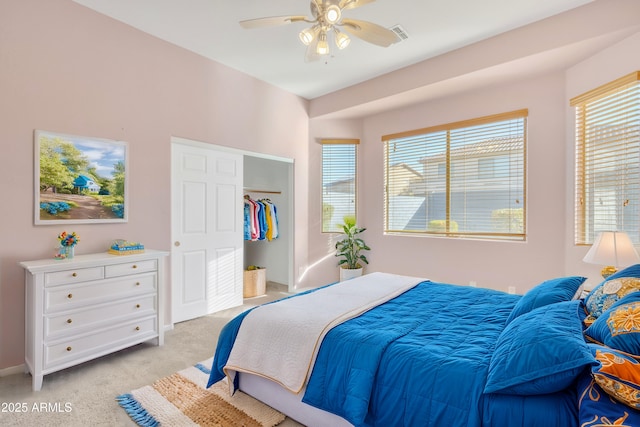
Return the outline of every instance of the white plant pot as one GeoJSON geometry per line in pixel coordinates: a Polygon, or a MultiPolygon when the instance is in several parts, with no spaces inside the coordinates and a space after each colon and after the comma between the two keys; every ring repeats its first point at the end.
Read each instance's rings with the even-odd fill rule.
{"type": "Polygon", "coordinates": [[[339,268],[340,272],[340,281],[344,281],[352,278],[361,276],[363,273],[363,268],[351,269],[343,268],[339,268]]]}

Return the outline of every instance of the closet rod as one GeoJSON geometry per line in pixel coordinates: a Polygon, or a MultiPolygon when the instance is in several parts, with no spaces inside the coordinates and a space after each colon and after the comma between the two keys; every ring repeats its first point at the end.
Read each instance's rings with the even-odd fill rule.
{"type": "Polygon", "coordinates": [[[274,194],[280,194],[283,192],[279,191],[267,190],[254,189],[244,188],[244,191],[247,192],[257,193],[274,194]]]}

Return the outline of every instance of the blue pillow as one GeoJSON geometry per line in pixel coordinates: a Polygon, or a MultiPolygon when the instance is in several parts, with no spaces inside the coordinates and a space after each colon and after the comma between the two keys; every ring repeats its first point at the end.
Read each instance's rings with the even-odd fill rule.
{"type": "Polygon", "coordinates": [[[588,370],[587,370],[579,376],[577,383],[579,418],[579,426],[640,426],[640,412],[620,403],[616,401],[610,396],[597,384],[588,370]]]}
{"type": "Polygon", "coordinates": [[[612,286],[612,282],[618,279],[631,278],[640,279],[640,264],[636,264],[619,271],[609,277],[598,285],[589,293],[585,299],[585,305],[588,312],[590,321],[594,321],[598,317],[614,303],[625,295],[639,288],[628,281],[623,288],[617,285],[612,286]]]}
{"type": "Polygon", "coordinates": [[[564,277],[548,280],[541,283],[527,292],[518,302],[511,313],[507,321],[509,323],[519,316],[539,307],[560,302],[572,300],[586,279],[586,277],[574,276],[564,277]]]}
{"type": "Polygon", "coordinates": [[[502,332],[498,338],[489,366],[487,382],[485,386],[485,393],[494,393],[524,395],[533,395],[557,392],[569,386],[586,366],[593,364],[595,360],[583,337],[581,320],[579,316],[580,300],[547,305],[533,310],[514,319],[502,332]]]}
{"type": "Polygon", "coordinates": [[[587,328],[584,333],[587,338],[597,343],[638,356],[640,356],[640,292],[634,292],[625,296],[616,302],[587,328]]]}
{"type": "Polygon", "coordinates": [[[636,264],[625,268],[624,269],[619,271],[608,277],[605,281],[607,280],[611,280],[620,278],[625,277],[631,277],[640,278],[640,264],[636,264]]]}
{"type": "Polygon", "coordinates": [[[597,362],[591,369],[592,375],[596,383],[609,395],[620,402],[637,410],[640,409],[640,363],[633,357],[625,353],[606,347],[593,344],[589,346],[597,362]]]}

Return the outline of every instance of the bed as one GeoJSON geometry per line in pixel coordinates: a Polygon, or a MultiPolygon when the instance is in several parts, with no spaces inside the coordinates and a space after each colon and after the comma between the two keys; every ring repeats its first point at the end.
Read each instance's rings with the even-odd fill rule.
{"type": "MultiPolygon", "coordinates": [[[[604,388],[634,387],[605,369],[608,362],[626,355],[627,367],[636,359],[628,355],[636,349],[627,347],[622,356],[602,353],[617,350],[602,336],[590,331],[601,319],[603,324],[612,309],[637,303],[640,312],[640,281],[627,286],[628,296],[620,292],[616,301],[597,299],[606,282],[597,286],[586,301],[579,298],[585,278],[574,276],[547,280],[522,296],[486,289],[440,283],[418,278],[382,273],[373,273],[248,310],[230,321],[220,334],[211,371],[209,386],[227,376],[232,392],[238,388],[308,426],[494,426],[559,427],[613,425],[640,425],[640,413],[625,388],[626,402],[604,388]],[[587,307],[601,308],[596,319],[587,307]],[[593,323],[586,332],[586,319],[593,323]]],[[[640,266],[633,266],[612,276],[609,281],[640,277],[640,266]]]]}

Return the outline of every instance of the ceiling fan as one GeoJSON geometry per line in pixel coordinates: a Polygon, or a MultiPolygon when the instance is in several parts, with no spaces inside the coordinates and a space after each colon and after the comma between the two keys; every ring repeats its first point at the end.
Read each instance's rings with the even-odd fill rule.
{"type": "Polygon", "coordinates": [[[302,43],[308,46],[305,58],[308,61],[312,61],[330,53],[329,41],[331,37],[339,49],[345,49],[351,41],[348,35],[340,31],[339,27],[352,35],[370,43],[383,47],[387,47],[400,40],[395,32],[376,24],[366,21],[344,18],[343,11],[356,8],[376,0],[311,0],[310,6],[313,19],[298,15],[269,17],[246,20],[239,22],[244,29],[252,29],[283,25],[298,22],[306,22],[313,25],[301,31],[299,37],[302,43]]]}

